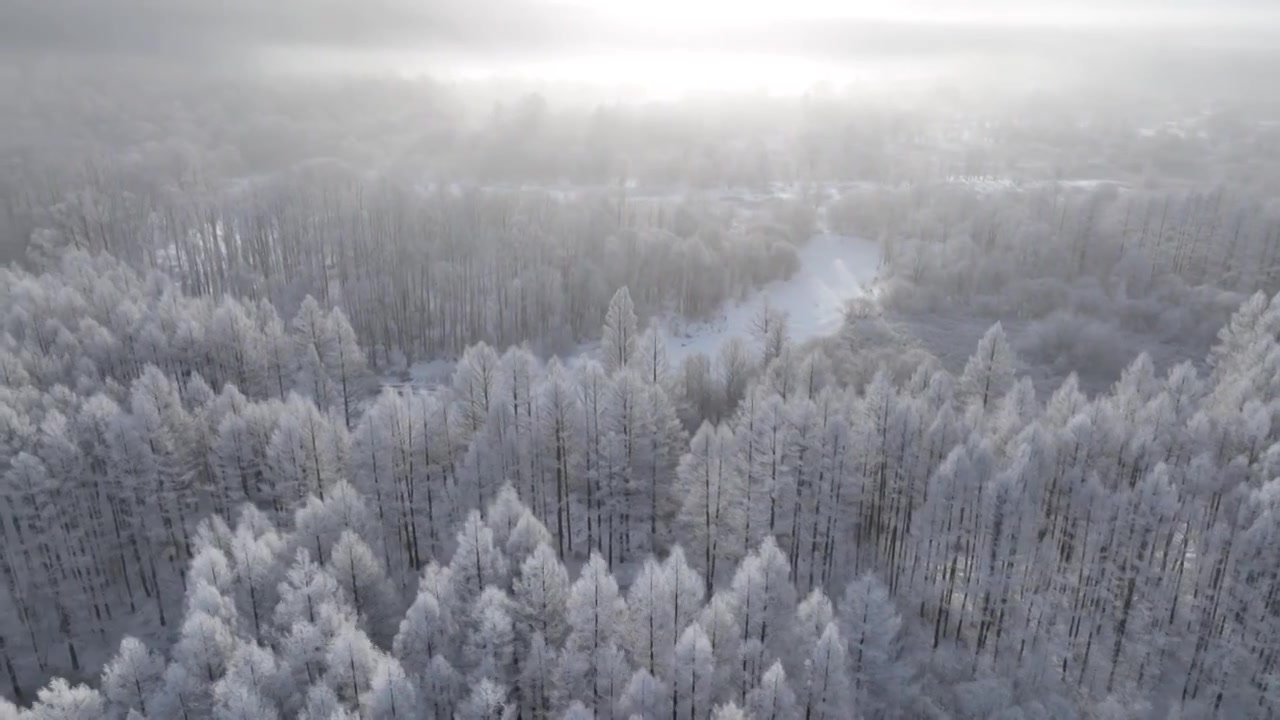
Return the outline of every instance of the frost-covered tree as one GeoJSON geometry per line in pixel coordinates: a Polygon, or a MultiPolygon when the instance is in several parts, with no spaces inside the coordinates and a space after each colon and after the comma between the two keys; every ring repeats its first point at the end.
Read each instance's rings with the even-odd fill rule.
{"type": "MultiPolygon", "coordinates": [[[[548,529],[555,531],[555,548],[561,557],[574,546],[574,515],[571,501],[578,484],[575,480],[585,468],[582,464],[588,460],[582,442],[579,423],[584,420],[578,396],[562,365],[554,359],[548,366],[537,403],[538,421],[534,429],[537,452],[543,459],[542,490],[543,506],[550,504],[554,510],[554,522],[544,509],[543,517],[548,529]],[[549,481],[555,488],[548,491],[545,486],[549,481]]],[[[591,503],[587,503],[588,522],[590,522],[591,503]]]]}
{"type": "Polygon", "coordinates": [[[345,530],[334,545],[327,566],[328,573],[336,580],[345,597],[350,598],[354,611],[366,622],[374,637],[390,638],[397,608],[395,599],[384,569],[378,559],[358,535],[345,530]]]}
{"type": "Polygon", "coordinates": [[[554,646],[549,645],[541,633],[535,631],[521,650],[517,653],[519,669],[518,685],[522,704],[521,714],[536,718],[546,718],[551,711],[557,662],[557,654],[554,646]]]}
{"type": "Polygon", "coordinates": [[[275,655],[268,649],[251,642],[239,642],[228,663],[226,674],[213,687],[215,716],[228,718],[273,717],[278,714],[278,703],[285,697],[287,680],[278,667],[275,655]]]}
{"type": "Polygon", "coordinates": [[[666,657],[670,644],[665,640],[675,634],[675,630],[667,627],[671,621],[670,610],[666,603],[669,592],[665,586],[667,578],[657,560],[650,556],[635,577],[628,591],[625,636],[627,646],[631,655],[640,666],[655,674],[662,675],[667,663],[659,660],[666,657]]]}
{"type": "Polygon", "coordinates": [[[266,450],[267,464],[274,479],[272,501],[277,512],[282,513],[288,510],[300,499],[314,492],[322,502],[331,486],[342,478],[346,440],[344,434],[310,402],[292,394],[284,407],[266,450]]]}
{"type": "Polygon", "coordinates": [[[668,353],[666,340],[656,323],[651,322],[637,339],[635,357],[638,372],[646,383],[666,389],[672,387],[672,370],[668,353]]]}
{"type": "Polygon", "coordinates": [[[540,545],[555,545],[555,539],[542,522],[531,512],[526,510],[521,515],[507,540],[505,547],[507,558],[513,567],[519,568],[527,558],[531,556],[540,545]]]}
{"type": "Polygon", "coordinates": [[[602,360],[607,371],[613,372],[629,368],[635,359],[639,337],[638,323],[628,288],[624,286],[618,289],[609,303],[604,320],[601,343],[602,360]]]}
{"type": "Polygon", "coordinates": [[[192,677],[199,677],[209,684],[216,682],[224,671],[235,645],[233,634],[222,619],[201,611],[189,615],[183,623],[180,636],[173,650],[174,660],[185,668],[192,677]]]}
{"type": "Polygon", "coordinates": [[[1005,393],[1013,384],[1016,359],[1000,323],[995,323],[981,338],[973,355],[966,364],[960,379],[960,385],[966,397],[984,411],[1005,393]]]}
{"type": "Polygon", "coordinates": [[[509,717],[514,717],[514,708],[507,703],[507,688],[487,678],[483,678],[476,683],[465,700],[458,706],[455,717],[459,720],[505,720],[509,717]]]}
{"type": "Polygon", "coordinates": [[[790,658],[792,647],[789,632],[796,607],[795,590],[789,578],[790,568],[772,536],[767,536],[756,550],[747,556],[739,566],[732,583],[732,591],[743,638],[741,650],[744,668],[740,681],[744,690],[754,684],[760,674],[773,660],[790,658]]]}
{"type": "Polygon", "coordinates": [[[674,647],[683,629],[694,623],[703,606],[705,596],[703,577],[687,563],[682,547],[675,545],[662,565],[663,586],[669,606],[671,634],[667,637],[670,646],[674,647]]]}
{"type": "Polygon", "coordinates": [[[590,697],[595,710],[600,713],[604,707],[612,708],[613,698],[604,706],[604,700],[611,697],[616,679],[616,691],[620,696],[630,670],[620,680],[609,673],[619,670],[620,654],[617,645],[624,632],[626,606],[616,582],[599,553],[594,553],[570,589],[566,606],[569,631],[557,668],[557,695],[563,705],[571,698],[590,697]]]}
{"type": "Polygon", "coordinates": [[[130,710],[137,710],[143,714],[147,713],[147,702],[161,683],[166,662],[161,655],[149,649],[138,639],[126,636],[121,642],[118,652],[104,668],[102,678],[102,692],[113,711],[122,716],[130,710]]]}
{"type": "Polygon", "coordinates": [[[420,711],[417,686],[395,659],[383,657],[375,668],[369,692],[364,700],[364,713],[371,720],[401,720],[415,717],[420,711]]]}
{"type": "Polygon", "coordinates": [[[747,385],[752,366],[750,355],[745,342],[739,337],[733,336],[720,346],[716,356],[715,369],[724,410],[727,414],[735,409],[747,390],[747,385]]]}
{"type": "Polygon", "coordinates": [[[838,612],[838,625],[848,648],[848,663],[853,682],[852,689],[863,713],[870,717],[891,716],[900,708],[898,701],[903,695],[903,689],[910,686],[910,668],[901,658],[900,636],[902,621],[884,587],[874,576],[865,575],[850,582],[846,588],[838,612]]]}
{"type": "Polygon", "coordinates": [[[474,679],[488,678],[506,686],[511,679],[515,661],[515,633],[509,610],[510,600],[504,592],[493,586],[487,586],[471,606],[466,630],[467,634],[463,647],[463,653],[470,676],[474,679]]]}
{"type": "Polygon", "coordinates": [[[835,619],[833,607],[831,603],[820,589],[815,589],[802,601],[797,605],[793,635],[797,647],[803,649],[811,648],[815,645],[828,624],[835,619]]]}
{"type": "Polygon", "coordinates": [[[624,718],[637,717],[657,717],[667,715],[670,711],[670,699],[667,687],[644,668],[640,668],[635,671],[629,680],[618,703],[617,715],[624,718]]]}
{"type": "Polygon", "coordinates": [[[278,558],[282,543],[272,528],[258,535],[251,528],[251,521],[246,522],[243,516],[258,512],[247,505],[240,524],[232,540],[230,557],[233,561],[237,588],[237,603],[244,617],[251,621],[254,635],[259,641],[263,641],[263,634],[271,610],[275,604],[276,585],[279,572],[278,558]]]}
{"type": "Polygon", "coordinates": [[[594,553],[570,588],[566,609],[566,613],[570,634],[567,644],[589,648],[593,651],[617,639],[622,627],[626,612],[626,606],[617,584],[601,556],[594,553]]]}
{"type": "Polygon", "coordinates": [[[48,685],[37,692],[36,701],[23,717],[33,720],[97,720],[105,716],[106,704],[99,692],[83,684],[74,686],[59,678],[51,681],[48,685]]]}
{"type": "Polygon", "coordinates": [[[342,704],[340,699],[332,688],[323,684],[316,684],[306,688],[305,703],[299,714],[300,720],[350,720],[354,715],[342,704]]]}
{"type": "Polygon", "coordinates": [[[250,686],[242,684],[232,684],[220,683],[215,692],[215,702],[213,708],[213,719],[218,720],[247,720],[251,718],[266,720],[275,720],[280,717],[277,709],[250,686]]]}
{"type": "Polygon", "coordinates": [[[691,720],[705,716],[711,708],[714,689],[715,659],[710,642],[700,626],[693,624],[683,631],[675,648],[671,672],[673,713],[675,717],[691,720]]]}
{"type": "Polygon", "coordinates": [[[759,682],[746,696],[746,707],[751,716],[760,720],[792,720],[800,716],[801,711],[794,693],[791,689],[781,662],[775,661],[764,673],[759,682]]]}
{"type": "Polygon", "coordinates": [[[354,426],[359,404],[368,393],[373,379],[353,328],[340,308],[334,308],[326,318],[327,330],[330,339],[328,353],[321,357],[336,397],[336,405],[340,407],[345,425],[349,428],[354,426]]]}
{"type": "Polygon", "coordinates": [[[566,614],[570,588],[568,572],[548,544],[540,544],[523,562],[513,588],[513,608],[518,630],[522,638],[528,638],[535,634],[540,634],[549,642],[557,644],[562,640],[568,629],[566,614]]]}
{"type": "Polygon", "coordinates": [[[299,548],[291,565],[276,590],[279,599],[273,612],[273,622],[278,631],[285,632],[300,620],[313,624],[319,622],[319,612],[321,605],[327,602],[341,604],[348,602],[338,581],[322,566],[312,561],[306,548],[299,548]]]}
{"type": "Polygon", "coordinates": [[[770,304],[766,298],[752,318],[751,331],[754,340],[761,346],[761,367],[768,367],[774,360],[782,355],[783,349],[788,344],[788,329],[789,319],[786,312],[770,304]]]}
{"type": "Polygon", "coordinates": [[[358,708],[368,696],[375,671],[385,659],[366,634],[350,622],[342,622],[333,635],[325,652],[324,661],[326,670],[324,678],[342,700],[358,708]]]}
{"type": "Polygon", "coordinates": [[[805,716],[819,720],[855,717],[853,704],[847,675],[846,650],[838,628],[835,623],[829,623],[816,644],[811,649],[805,664],[806,681],[803,704],[805,716]]]}
{"type": "Polygon", "coordinates": [[[493,585],[499,587],[505,586],[508,580],[508,565],[500,546],[495,542],[494,533],[484,521],[479,512],[472,510],[457,531],[455,549],[450,566],[456,595],[460,604],[466,606],[480,594],[486,586],[493,585]]]}
{"type": "Polygon", "coordinates": [[[454,669],[446,658],[437,654],[431,661],[422,677],[422,693],[436,717],[453,717],[455,711],[460,705],[467,694],[465,685],[462,678],[454,669]]]}
{"type": "Polygon", "coordinates": [[[715,696],[720,699],[737,698],[741,701],[745,697],[740,678],[742,665],[743,629],[738,619],[734,595],[727,589],[718,592],[708,601],[699,614],[697,622],[711,643],[716,662],[715,696]]]}
{"type": "Polygon", "coordinates": [[[734,561],[740,550],[745,507],[741,474],[735,461],[736,448],[732,432],[725,426],[714,427],[704,422],[690,442],[690,451],[683,456],[677,474],[676,493],[681,502],[676,524],[679,539],[693,552],[693,561],[704,574],[707,592],[712,591],[718,568],[734,561]]]}

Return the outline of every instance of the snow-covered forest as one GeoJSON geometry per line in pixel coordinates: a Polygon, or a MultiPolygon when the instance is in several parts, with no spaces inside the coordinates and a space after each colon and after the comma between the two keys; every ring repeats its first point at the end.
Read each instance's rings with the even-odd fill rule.
{"type": "Polygon", "coordinates": [[[35,717],[204,717],[584,716],[771,717],[1068,717],[1087,705],[1120,718],[1148,712],[1264,717],[1276,711],[1277,573],[1273,435],[1280,306],[1258,293],[1221,330],[1203,373],[1187,362],[1160,374],[1140,355],[1108,392],[1086,397],[1072,377],[1046,397],[1015,372],[1016,359],[1000,326],[990,328],[958,375],[924,362],[903,382],[881,371],[863,385],[841,370],[857,356],[839,341],[798,348],[787,341],[785,318],[762,316],[754,339],[726,345],[713,364],[698,355],[673,368],[655,331],[641,331],[628,291],[619,289],[605,311],[598,357],[543,362],[522,348],[468,347],[446,388],[379,391],[347,317],[308,298],[286,323],[269,304],[187,296],[161,273],[140,276],[107,256],[73,252],[40,276],[10,269],[4,279],[4,663],[13,698],[36,702],[35,717]],[[90,680],[93,688],[55,681],[33,695],[31,682],[52,673],[90,680]]]}
{"type": "Polygon", "coordinates": [[[1168,720],[1280,718],[1280,98],[1274,87],[1280,17],[1257,0],[1002,3],[840,2],[525,0],[46,1],[0,4],[0,660],[0,720],[1168,720]]]}

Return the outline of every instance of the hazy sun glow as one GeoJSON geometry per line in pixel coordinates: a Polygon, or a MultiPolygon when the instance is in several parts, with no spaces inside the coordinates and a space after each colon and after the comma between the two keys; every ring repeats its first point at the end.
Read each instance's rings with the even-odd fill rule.
{"type": "MultiPolygon", "coordinates": [[[[1096,3],[991,1],[978,4],[948,0],[649,0],[541,0],[551,6],[557,6],[656,44],[657,48],[629,49],[613,47],[497,62],[488,59],[452,66],[450,74],[467,79],[510,78],[606,88],[640,94],[647,99],[668,99],[704,93],[763,92],[774,95],[799,95],[817,86],[875,88],[939,77],[968,61],[959,55],[910,58],[901,53],[883,56],[860,52],[853,38],[847,56],[831,58],[799,48],[791,52],[768,52],[750,47],[752,41],[740,38],[768,37],[771,29],[782,24],[821,25],[825,21],[860,24],[916,25],[1052,26],[1056,27],[1115,26],[1152,20],[1141,8],[1119,8],[1096,3]],[[735,38],[738,43],[726,48],[724,38],[735,38]]],[[[1006,72],[1020,73],[1028,68],[1014,66],[1006,72]]]]}
{"type": "MultiPolygon", "coordinates": [[[[1211,18],[1197,2],[1170,6],[1159,0],[1134,0],[1126,5],[1099,0],[715,0],[532,0],[547,11],[553,36],[534,46],[522,46],[517,42],[497,45],[497,52],[469,52],[467,47],[408,47],[338,52],[322,47],[285,48],[269,57],[271,64],[311,72],[349,72],[364,67],[390,68],[407,75],[426,75],[446,80],[491,81],[569,87],[620,100],[667,100],[695,95],[753,93],[796,96],[820,86],[836,90],[925,89],[963,73],[971,80],[1027,84],[1043,83],[1037,58],[1052,51],[1025,39],[1046,28],[1051,39],[1075,36],[1058,30],[1115,33],[1126,27],[1143,29],[1155,45],[1173,45],[1169,30],[1192,30],[1197,43],[1217,37],[1206,24],[1233,17],[1247,28],[1240,10],[1215,10],[1211,18]],[[1022,43],[1003,56],[1006,42],[1022,43]]],[[[1086,57],[1077,50],[1091,41],[1083,38],[1068,48],[1067,59],[1086,57]]]]}
{"type": "Polygon", "coordinates": [[[497,77],[539,81],[556,84],[602,87],[612,85],[625,92],[640,92],[646,99],[669,100],[704,92],[728,93],[761,92],[771,95],[793,95],[803,93],[819,83],[843,84],[854,77],[846,68],[808,58],[771,56],[766,54],[717,52],[663,51],[603,53],[522,62],[517,65],[463,68],[457,73],[464,79],[481,79],[497,77]]]}

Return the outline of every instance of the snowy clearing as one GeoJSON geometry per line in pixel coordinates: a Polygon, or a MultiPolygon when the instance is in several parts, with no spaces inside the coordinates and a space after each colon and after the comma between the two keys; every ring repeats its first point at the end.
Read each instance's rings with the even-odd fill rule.
{"type": "MultiPolygon", "coordinates": [[[[844,309],[851,299],[869,295],[881,264],[881,249],[874,241],[833,234],[819,234],[799,251],[800,268],[790,279],[772,282],[748,293],[746,297],[724,305],[713,319],[696,321],[675,317],[662,318],[658,321],[666,340],[670,363],[676,365],[689,355],[699,351],[713,356],[721,344],[734,335],[749,339],[753,319],[766,302],[789,315],[789,333],[793,342],[802,343],[837,332],[843,320],[844,309]]],[[[404,373],[384,377],[382,384],[393,387],[437,387],[449,382],[456,360],[439,358],[415,363],[404,373]]],[[[590,341],[561,359],[571,366],[578,358],[598,354],[598,344],[590,341]]]]}
{"type": "Polygon", "coordinates": [[[881,250],[874,241],[831,234],[815,236],[800,252],[800,269],[788,280],[771,282],[736,303],[727,304],[713,320],[692,322],[679,318],[668,318],[662,322],[671,363],[676,364],[692,353],[701,352],[713,355],[722,342],[733,336],[750,337],[752,320],[766,302],[787,314],[789,319],[789,333],[793,342],[800,343],[835,333],[842,323],[844,309],[851,299],[869,294],[881,263],[881,250]]]}

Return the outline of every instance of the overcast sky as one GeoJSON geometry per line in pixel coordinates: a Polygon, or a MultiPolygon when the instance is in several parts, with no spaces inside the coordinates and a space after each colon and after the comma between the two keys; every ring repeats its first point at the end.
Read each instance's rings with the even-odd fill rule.
{"type": "MultiPolygon", "coordinates": [[[[1044,82],[1046,64],[1097,74],[1097,68],[1172,67],[1175,60],[1195,69],[1228,55],[1222,49],[1269,54],[1280,44],[1280,0],[0,0],[0,51],[21,57],[87,60],[95,67],[110,58],[190,69],[277,67],[312,72],[384,71],[470,78],[508,77],[574,84],[659,87],[678,93],[704,88],[802,90],[819,81],[839,85],[876,63],[932,63],[951,72],[975,62],[987,63],[975,77],[992,75],[991,66],[1025,74],[1031,82],[1044,82]]],[[[891,72],[879,72],[884,82],[899,82],[903,67],[891,72]]]]}
{"type": "Polygon", "coordinates": [[[963,42],[994,41],[1009,43],[1044,32],[1110,32],[1140,28],[1215,32],[1257,30],[1261,19],[1273,23],[1278,13],[1272,0],[961,0],[897,0],[893,2],[862,0],[337,0],[5,0],[0,3],[0,43],[13,51],[235,56],[260,47],[308,45],[357,49],[451,51],[502,54],[573,51],[584,48],[638,49],[707,47],[821,53],[855,50],[857,45],[876,44],[879,50],[890,50],[883,29],[910,27],[916,34],[898,33],[891,36],[908,53],[937,47],[938,39],[963,35],[963,42]]]}

